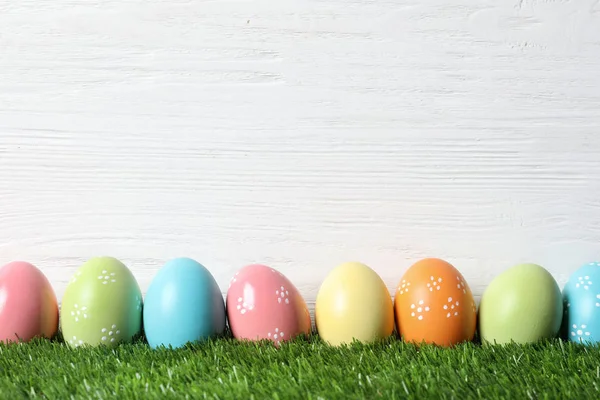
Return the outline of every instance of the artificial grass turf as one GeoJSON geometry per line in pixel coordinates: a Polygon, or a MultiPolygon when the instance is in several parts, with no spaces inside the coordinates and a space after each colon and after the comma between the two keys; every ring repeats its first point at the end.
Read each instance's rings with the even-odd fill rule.
{"type": "Polygon", "coordinates": [[[113,350],[105,347],[72,349],[58,339],[52,341],[40,339],[24,344],[0,344],[0,398],[12,399],[34,397],[59,398],[144,398],[271,399],[383,399],[401,398],[422,399],[459,399],[480,398],[533,399],[600,398],[600,346],[586,346],[554,340],[529,345],[483,346],[473,343],[463,344],[450,349],[433,346],[418,347],[392,338],[373,344],[354,344],[338,348],[327,346],[315,335],[283,344],[278,348],[268,342],[250,343],[223,337],[191,345],[181,349],[152,349],[140,339],[135,343],[121,345],[113,350]]]}

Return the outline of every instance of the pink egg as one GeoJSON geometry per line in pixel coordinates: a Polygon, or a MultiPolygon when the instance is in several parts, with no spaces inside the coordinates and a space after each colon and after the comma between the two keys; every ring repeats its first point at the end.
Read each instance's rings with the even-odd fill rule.
{"type": "Polygon", "coordinates": [[[15,261],[8,264],[0,269],[0,342],[26,342],[35,337],[51,337],[58,331],[58,317],[59,313],[56,295],[50,283],[44,274],[36,267],[26,262],[15,261]]]}
{"type": "Polygon", "coordinates": [[[305,301],[295,286],[282,274],[274,269],[264,265],[254,264],[245,267],[238,271],[231,281],[227,296],[226,302],[229,325],[234,337],[238,339],[253,340],[270,340],[277,344],[303,334],[309,335],[311,328],[311,321],[309,312],[305,301]]]}

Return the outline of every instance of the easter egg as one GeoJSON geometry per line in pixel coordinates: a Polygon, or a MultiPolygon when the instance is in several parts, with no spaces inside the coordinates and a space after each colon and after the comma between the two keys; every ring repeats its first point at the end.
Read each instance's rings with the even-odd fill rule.
{"type": "Polygon", "coordinates": [[[397,331],[405,341],[417,344],[425,343],[448,347],[463,342],[472,340],[476,331],[477,313],[475,301],[469,286],[460,272],[451,264],[443,260],[435,258],[426,258],[415,263],[406,271],[398,285],[394,302],[397,331]]]}
{"type": "Polygon", "coordinates": [[[114,347],[120,343],[128,342],[141,332],[142,314],[142,296],[140,288],[135,278],[129,269],[120,261],[111,257],[96,257],[89,260],[75,272],[65,290],[62,301],[60,319],[62,333],[65,341],[72,346],[88,345],[92,346],[103,345],[114,347]]]}
{"type": "Polygon", "coordinates": [[[331,271],[322,283],[317,294],[315,309],[316,326],[320,337],[326,342],[335,346],[349,344],[355,341],[366,343],[389,337],[393,332],[394,324],[393,304],[389,291],[380,276],[373,270],[364,264],[356,262],[348,262],[338,266],[331,271]]]}
{"type": "Polygon", "coordinates": [[[536,264],[520,264],[510,268],[494,278],[485,290],[482,296],[479,307],[479,332],[483,343],[494,344],[504,344],[512,342],[523,344],[557,337],[561,324],[563,311],[561,293],[559,286],[551,274],[544,268],[536,264]]]}
{"type": "Polygon", "coordinates": [[[47,278],[38,268],[27,262],[16,261],[3,266],[0,270],[0,342],[26,342],[36,337],[42,337],[51,338],[57,332],[59,314],[57,298],[53,289],[47,278]]]}
{"type": "Polygon", "coordinates": [[[309,335],[311,328],[310,315],[305,301],[298,290],[286,276],[272,268],[259,264],[253,264],[241,268],[231,280],[226,299],[227,314],[230,328],[234,337],[238,339],[254,341],[269,340],[277,344],[290,340],[299,335],[309,335]]]}
{"type": "Polygon", "coordinates": [[[220,289],[212,274],[201,263],[189,258],[176,258],[166,263],[158,272],[153,279],[149,287],[144,300],[143,320],[146,337],[149,344],[153,349],[160,346],[175,348],[181,347],[187,344],[203,340],[223,332],[226,324],[225,307],[224,300],[220,289]]]}
{"type": "Polygon", "coordinates": [[[562,336],[566,339],[574,342],[586,344],[592,344],[600,342],[600,263],[596,262],[592,262],[581,267],[571,275],[563,290],[563,305],[564,311],[562,336]]]}

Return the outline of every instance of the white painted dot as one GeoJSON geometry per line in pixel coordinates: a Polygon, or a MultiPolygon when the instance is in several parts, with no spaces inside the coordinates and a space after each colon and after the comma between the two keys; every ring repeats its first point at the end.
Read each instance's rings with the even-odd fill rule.
{"type": "Polygon", "coordinates": [[[454,309],[455,307],[455,306],[453,303],[451,306],[451,309],[454,309]]]}
{"type": "Polygon", "coordinates": [[[287,304],[289,304],[289,300],[287,297],[285,300],[286,305],[287,304]]]}
{"type": "Polygon", "coordinates": [[[448,302],[452,302],[452,297],[449,297],[448,300],[448,302]]]}
{"type": "Polygon", "coordinates": [[[109,341],[114,342],[115,340],[115,338],[111,338],[111,340],[109,341]]]}
{"type": "Polygon", "coordinates": [[[422,307],[418,307],[417,310],[417,312],[420,312],[418,313],[422,312],[422,307]]]}
{"type": "Polygon", "coordinates": [[[245,301],[242,305],[243,307],[247,307],[247,303],[245,301]]]}
{"type": "Polygon", "coordinates": [[[105,284],[109,283],[106,281],[101,282],[104,284],[105,284]]]}
{"type": "Polygon", "coordinates": [[[461,289],[461,285],[459,283],[457,286],[458,289],[461,289]]]}
{"type": "Polygon", "coordinates": [[[430,287],[432,285],[429,283],[427,283],[427,287],[430,287]]]}
{"type": "Polygon", "coordinates": [[[279,296],[278,301],[278,303],[281,303],[282,300],[279,296]]]}
{"type": "Polygon", "coordinates": [[[112,329],[115,329],[117,327],[116,324],[113,324],[112,327],[112,329]]]}
{"type": "Polygon", "coordinates": [[[445,304],[443,307],[444,310],[447,310],[448,308],[447,304],[446,306],[445,304]]]}
{"type": "Polygon", "coordinates": [[[590,280],[589,276],[585,276],[584,279],[588,280],[589,278],[590,280]]]}
{"type": "Polygon", "coordinates": [[[111,282],[116,282],[116,280],[114,279],[112,279],[111,282]]]}
{"type": "Polygon", "coordinates": [[[103,333],[104,333],[108,330],[106,328],[102,328],[101,331],[103,333]]]}
{"type": "Polygon", "coordinates": [[[238,311],[239,310],[241,309],[241,305],[238,304],[237,307],[238,311]]]}
{"type": "Polygon", "coordinates": [[[415,309],[415,304],[411,304],[411,309],[415,309]]]}
{"type": "Polygon", "coordinates": [[[280,290],[276,290],[276,295],[279,295],[280,292],[278,291],[280,290]]]}
{"type": "Polygon", "coordinates": [[[449,313],[447,313],[447,318],[450,318],[451,314],[449,313]]]}
{"type": "Polygon", "coordinates": [[[458,316],[458,312],[455,312],[454,315],[457,316],[458,316]]]}
{"type": "Polygon", "coordinates": [[[430,311],[430,307],[425,307],[425,311],[427,312],[430,311]]]}
{"type": "Polygon", "coordinates": [[[271,332],[269,332],[268,335],[268,337],[271,337],[271,332]]]}
{"type": "Polygon", "coordinates": [[[578,325],[574,324],[571,326],[575,329],[578,327],[576,326],[578,325]]]}
{"type": "Polygon", "coordinates": [[[71,311],[71,315],[74,316],[75,316],[75,312],[71,311]]]}
{"type": "Polygon", "coordinates": [[[108,335],[109,333],[109,336],[112,336],[113,335],[113,331],[109,331],[108,335]]]}
{"type": "Polygon", "coordinates": [[[421,305],[425,302],[422,300],[421,300],[419,301],[419,305],[421,305]]]}
{"type": "Polygon", "coordinates": [[[88,316],[87,315],[87,314],[84,313],[83,315],[86,320],[88,316]]]}
{"type": "Polygon", "coordinates": [[[582,335],[583,331],[582,333],[582,330],[577,330],[577,334],[580,335],[582,335]]]}
{"type": "Polygon", "coordinates": [[[413,313],[412,311],[411,316],[414,317],[415,315],[414,311],[413,313]]]}
{"type": "Polygon", "coordinates": [[[285,294],[288,295],[289,295],[289,293],[286,289],[285,294]]]}
{"type": "Polygon", "coordinates": [[[104,341],[108,340],[107,339],[106,335],[105,337],[104,335],[101,340],[104,341]]]}
{"type": "Polygon", "coordinates": [[[442,282],[442,278],[440,278],[442,277],[438,278],[438,282],[442,282]]]}
{"type": "Polygon", "coordinates": [[[118,336],[120,334],[120,330],[117,330],[116,333],[118,336]]]}
{"type": "Polygon", "coordinates": [[[576,333],[575,332],[571,332],[572,337],[573,336],[576,336],[576,333]]]}
{"type": "Polygon", "coordinates": [[[581,325],[582,330],[583,329],[586,329],[587,327],[587,325],[581,325]]]}
{"type": "Polygon", "coordinates": [[[281,286],[281,291],[284,291],[285,290],[283,286],[281,286]]]}
{"type": "Polygon", "coordinates": [[[432,276],[430,276],[430,280],[433,281],[434,279],[434,277],[432,276]]]}
{"type": "Polygon", "coordinates": [[[418,317],[418,320],[422,320],[423,318],[422,314],[421,316],[420,314],[418,317]]]}
{"type": "Polygon", "coordinates": [[[241,311],[241,314],[245,314],[246,312],[245,308],[244,310],[243,308],[241,311]]]}
{"type": "Polygon", "coordinates": [[[440,290],[440,286],[439,287],[438,285],[437,290],[440,290]]]}
{"type": "Polygon", "coordinates": [[[79,318],[77,317],[75,317],[75,321],[78,322],[79,320],[79,318]]]}
{"type": "Polygon", "coordinates": [[[456,303],[456,306],[459,306],[459,301],[456,301],[455,305],[456,303]]]}
{"type": "Polygon", "coordinates": [[[239,297],[237,301],[240,302],[242,302],[243,298],[242,300],[242,297],[239,297]]]}
{"type": "Polygon", "coordinates": [[[588,290],[589,287],[586,285],[584,285],[584,289],[587,290],[588,290]]]}
{"type": "Polygon", "coordinates": [[[280,334],[280,337],[283,337],[284,336],[284,332],[280,332],[279,336],[280,334]]]}

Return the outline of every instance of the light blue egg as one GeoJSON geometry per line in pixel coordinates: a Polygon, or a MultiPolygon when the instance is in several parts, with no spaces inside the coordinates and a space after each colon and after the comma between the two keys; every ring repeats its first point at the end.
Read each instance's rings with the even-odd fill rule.
{"type": "Polygon", "coordinates": [[[225,329],[226,319],[225,305],[222,293],[212,274],[201,264],[191,258],[177,258],[168,262],[161,268],[153,279],[147,291],[144,303],[143,316],[144,329],[148,343],[153,349],[162,346],[176,348],[184,346],[188,343],[197,342],[222,333],[225,329]]]}
{"type": "Polygon", "coordinates": [[[592,262],[583,266],[572,274],[563,290],[563,299],[564,311],[562,332],[562,336],[566,339],[577,343],[592,344],[600,342],[600,263],[596,262],[592,262]]]}

